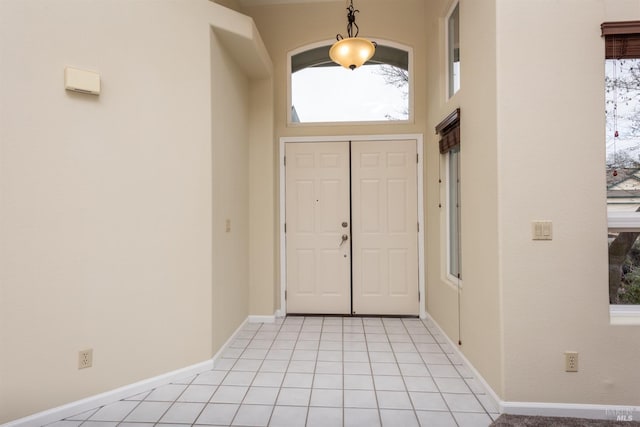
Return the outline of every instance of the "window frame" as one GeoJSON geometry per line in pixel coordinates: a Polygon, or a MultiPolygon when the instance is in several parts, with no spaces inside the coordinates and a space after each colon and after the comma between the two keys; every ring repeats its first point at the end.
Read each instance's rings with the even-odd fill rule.
{"type": "Polygon", "coordinates": [[[387,46],[407,52],[408,58],[409,87],[408,90],[408,106],[409,114],[407,120],[383,120],[371,121],[307,122],[292,122],[292,56],[299,54],[303,52],[325,46],[330,47],[336,40],[332,39],[317,42],[305,45],[292,50],[287,53],[286,66],[286,92],[287,96],[286,113],[286,127],[315,127],[366,125],[403,125],[415,123],[414,94],[414,53],[412,47],[392,41],[383,39],[375,38],[377,45],[387,46]]]}
{"type": "MultiPolygon", "coordinates": [[[[607,219],[608,231],[623,232],[636,232],[640,231],[640,212],[607,212],[607,219]]],[[[609,304],[610,322],[613,325],[640,325],[640,304],[609,304]]]]}
{"type": "MultiPolygon", "coordinates": [[[[618,22],[604,22],[601,27],[605,50],[604,62],[610,59],[618,59],[640,58],[640,21],[620,21],[618,22]],[[628,38],[627,42],[616,47],[615,40],[623,39],[628,38]]],[[[625,212],[608,211],[608,197],[607,195],[607,231],[622,232],[640,232],[640,212],[625,211],[625,212]]],[[[609,304],[610,324],[615,325],[640,325],[640,304],[609,304]]],[[[603,88],[606,92],[606,83],[603,88]]],[[[609,266],[609,258],[606,262],[609,266]]],[[[604,143],[606,144],[606,137],[604,143]]]]}
{"type": "Polygon", "coordinates": [[[462,287],[462,268],[461,245],[461,233],[460,178],[460,145],[451,149],[445,154],[445,175],[446,197],[445,201],[446,211],[446,269],[446,276],[449,281],[456,286],[462,287]],[[455,248],[457,251],[457,275],[453,274],[452,269],[452,252],[455,239],[455,248]],[[452,177],[452,153],[456,153],[456,176],[452,177]],[[456,200],[452,200],[451,190],[452,186],[452,181],[455,177],[456,182],[456,200]],[[454,237],[454,230],[452,227],[452,212],[455,212],[455,218],[456,224],[454,237]]]}
{"type": "MultiPolygon", "coordinates": [[[[444,162],[445,208],[440,214],[446,216],[440,219],[444,225],[444,231],[446,235],[442,237],[445,243],[442,250],[447,251],[443,256],[444,261],[441,268],[445,271],[441,275],[445,280],[458,289],[462,289],[461,214],[461,164],[460,160],[461,152],[461,131],[460,127],[461,109],[457,108],[444,119],[434,128],[439,138],[438,142],[440,155],[439,166],[444,162]],[[451,274],[452,235],[451,218],[451,210],[454,206],[456,213],[456,233],[455,237],[457,253],[457,275],[451,274]],[[456,202],[452,203],[451,190],[451,151],[457,152],[456,161],[456,202]]],[[[443,183],[441,172],[439,172],[439,183],[443,183]]]]}
{"type": "Polygon", "coordinates": [[[460,1],[456,0],[450,6],[444,18],[445,60],[445,94],[446,92],[445,100],[447,101],[454,97],[459,91],[462,85],[461,79],[459,76],[459,84],[457,89],[454,88],[453,67],[454,62],[452,61],[451,54],[453,50],[451,46],[451,40],[450,21],[457,8],[458,12],[458,51],[460,67],[459,68],[459,73],[461,77],[460,45],[460,1]]]}

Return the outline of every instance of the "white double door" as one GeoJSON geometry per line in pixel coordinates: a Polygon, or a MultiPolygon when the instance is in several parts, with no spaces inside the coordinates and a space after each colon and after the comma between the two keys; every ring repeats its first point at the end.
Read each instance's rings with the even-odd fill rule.
{"type": "Polygon", "coordinates": [[[392,141],[312,142],[286,144],[286,189],[286,264],[287,312],[303,314],[414,315],[419,314],[417,189],[416,140],[411,140],[392,141]]]}

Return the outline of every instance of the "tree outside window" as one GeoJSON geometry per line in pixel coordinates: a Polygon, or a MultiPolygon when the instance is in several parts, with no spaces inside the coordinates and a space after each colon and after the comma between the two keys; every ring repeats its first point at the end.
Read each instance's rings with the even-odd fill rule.
{"type": "Polygon", "coordinates": [[[609,302],[613,305],[640,305],[640,55],[640,23],[624,22],[622,23],[606,23],[602,26],[606,49],[605,69],[606,157],[607,207],[610,225],[608,236],[609,272],[609,302]],[[618,228],[610,226],[616,218],[626,218],[625,228],[618,228]]]}

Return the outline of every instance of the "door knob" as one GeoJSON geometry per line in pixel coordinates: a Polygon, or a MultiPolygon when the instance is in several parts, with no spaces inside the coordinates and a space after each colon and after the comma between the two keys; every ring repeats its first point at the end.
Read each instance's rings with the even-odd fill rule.
{"type": "Polygon", "coordinates": [[[341,237],[341,241],[339,247],[341,247],[348,239],[349,238],[347,234],[343,234],[341,237]]]}

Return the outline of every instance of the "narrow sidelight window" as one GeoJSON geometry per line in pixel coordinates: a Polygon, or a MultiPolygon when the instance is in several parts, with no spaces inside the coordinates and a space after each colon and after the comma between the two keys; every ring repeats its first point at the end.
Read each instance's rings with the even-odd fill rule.
{"type": "Polygon", "coordinates": [[[439,136],[439,151],[445,158],[446,171],[444,181],[446,192],[446,199],[445,203],[446,213],[447,247],[446,255],[447,259],[447,276],[459,286],[462,277],[461,242],[461,212],[460,177],[460,110],[457,109],[436,126],[436,131],[439,136]]]}
{"type": "Polygon", "coordinates": [[[460,31],[459,8],[459,3],[456,3],[450,14],[447,16],[447,40],[448,74],[448,97],[452,97],[460,88],[460,31]]]}

